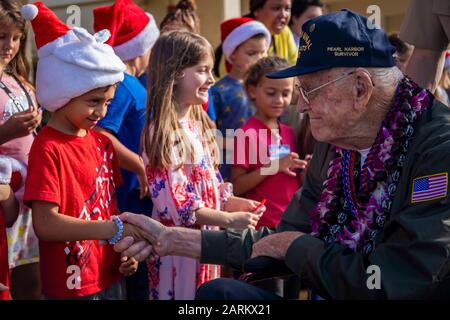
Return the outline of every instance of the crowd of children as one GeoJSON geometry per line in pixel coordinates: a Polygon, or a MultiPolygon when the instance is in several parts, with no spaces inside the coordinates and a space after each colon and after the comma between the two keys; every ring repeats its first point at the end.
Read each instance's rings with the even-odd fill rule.
{"type": "Polygon", "coordinates": [[[22,6],[18,0],[0,1],[0,115],[0,217],[0,299],[78,299],[87,300],[110,299],[193,299],[198,285],[223,275],[219,266],[203,264],[194,259],[174,256],[156,257],[142,263],[114,252],[112,245],[128,235],[144,244],[146,235],[132,225],[122,222],[119,216],[122,211],[148,215],[166,225],[206,230],[275,227],[293,195],[301,186],[308,162],[301,158],[294,131],[279,120],[293,99],[294,79],[267,79],[264,74],[282,69],[295,62],[297,49],[288,25],[291,1],[250,1],[250,16],[223,21],[221,28],[223,57],[216,56],[210,43],[199,34],[199,23],[193,0],[182,0],[163,21],[160,32],[153,17],[130,0],[116,0],[113,5],[93,9],[95,35],[79,27],[69,27],[41,2],[22,6]],[[32,25],[37,51],[36,89],[30,84],[28,65],[24,55],[28,24],[32,25]],[[213,74],[215,62],[223,64],[222,78],[216,82],[213,74]],[[41,115],[43,108],[52,114],[47,123],[41,125],[41,115]]]}

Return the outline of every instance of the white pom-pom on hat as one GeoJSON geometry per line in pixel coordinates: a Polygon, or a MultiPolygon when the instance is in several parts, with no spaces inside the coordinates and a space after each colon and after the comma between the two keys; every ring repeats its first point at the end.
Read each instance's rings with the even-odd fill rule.
{"type": "Polygon", "coordinates": [[[120,59],[115,55],[111,46],[97,42],[95,37],[84,29],[76,27],[72,28],[58,18],[54,12],[47,7],[41,0],[32,5],[24,6],[23,13],[27,19],[33,19],[31,22],[39,60],[37,64],[36,77],[36,93],[38,102],[49,111],[54,112],[67,104],[70,100],[94,89],[109,86],[123,80],[126,67],[120,59]]]}
{"type": "Polygon", "coordinates": [[[21,9],[21,13],[25,20],[32,21],[38,14],[38,7],[33,4],[26,4],[28,5],[24,5],[21,9]]]}
{"type": "Polygon", "coordinates": [[[111,34],[109,30],[108,29],[104,29],[95,33],[94,36],[98,43],[106,43],[111,36],[111,34]]]}

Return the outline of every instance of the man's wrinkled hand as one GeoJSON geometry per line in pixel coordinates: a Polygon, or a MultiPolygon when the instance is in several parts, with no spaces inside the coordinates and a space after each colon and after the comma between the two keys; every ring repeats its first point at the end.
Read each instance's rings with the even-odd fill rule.
{"type": "Polygon", "coordinates": [[[254,258],[258,256],[267,256],[272,257],[279,260],[284,260],[287,251],[292,242],[305,234],[301,232],[289,231],[277,233],[264,237],[255,243],[254,242],[251,258],[254,258]]]}
{"type": "Polygon", "coordinates": [[[133,225],[137,229],[130,228],[129,234],[124,234],[124,239],[115,245],[115,250],[122,253],[127,256],[132,256],[141,261],[150,256],[164,256],[170,254],[170,228],[168,228],[159,222],[151,218],[144,215],[136,214],[126,212],[120,215],[121,221],[126,222],[123,226],[128,226],[133,225]],[[135,245],[133,239],[144,239],[151,245],[151,249],[142,244],[135,245]],[[132,240],[129,239],[130,236],[132,240]]]}
{"type": "Polygon", "coordinates": [[[132,237],[125,237],[119,242],[114,246],[114,250],[119,253],[121,253],[121,256],[133,257],[138,261],[144,261],[149,259],[152,262],[156,260],[157,256],[153,249],[152,245],[145,241],[144,240],[135,242],[132,237]]]}
{"type": "Polygon", "coordinates": [[[144,240],[148,240],[147,237],[148,237],[145,231],[141,229],[137,226],[126,222],[123,220],[121,221],[125,222],[123,224],[124,228],[122,238],[128,237],[132,237],[135,241],[144,240]]]}
{"type": "Polygon", "coordinates": [[[158,242],[159,237],[166,231],[167,227],[155,220],[151,218],[144,215],[125,212],[120,215],[120,219],[129,227],[132,234],[126,234],[124,229],[124,236],[132,236],[135,240],[140,239],[145,239],[150,243],[154,245],[158,242]],[[136,228],[133,228],[129,225],[132,225],[136,228]],[[133,234],[136,236],[134,238],[133,234]]]}

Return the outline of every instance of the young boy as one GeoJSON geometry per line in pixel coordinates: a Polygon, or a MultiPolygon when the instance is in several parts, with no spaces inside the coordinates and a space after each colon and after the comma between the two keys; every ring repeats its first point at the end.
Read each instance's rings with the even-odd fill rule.
{"type": "MultiPolygon", "coordinates": [[[[221,27],[222,46],[229,73],[216,83],[211,89],[215,105],[217,120],[217,127],[221,132],[224,139],[224,149],[227,149],[227,139],[226,130],[231,129],[235,130],[241,127],[254,112],[243,85],[243,80],[248,69],[257,61],[265,55],[270,45],[271,34],[262,23],[250,18],[235,18],[222,22],[221,27]]],[[[224,158],[220,170],[224,180],[229,180],[230,176],[231,162],[232,158],[224,158]]],[[[229,146],[233,144],[233,136],[229,136],[229,146]]]]}
{"type": "Polygon", "coordinates": [[[133,232],[129,225],[123,225],[118,217],[110,218],[118,212],[115,196],[115,188],[121,181],[117,158],[110,140],[105,136],[91,130],[105,114],[107,106],[113,98],[117,83],[123,80],[124,65],[109,46],[103,43],[109,32],[93,35],[80,28],[71,29],[63,23],[41,2],[22,7],[22,13],[26,19],[32,21],[39,58],[36,81],[38,102],[53,114],[47,126],[42,129],[34,141],[30,151],[28,173],[25,189],[24,202],[32,207],[35,232],[39,238],[42,291],[45,298],[72,299],[124,299],[122,273],[129,274],[136,270],[138,263],[132,258],[120,264],[120,259],[111,246],[100,240],[109,240],[110,245],[116,243],[118,239],[133,232]]]}
{"type": "MultiPolygon", "coordinates": [[[[140,82],[138,78],[144,74],[148,65],[151,49],[159,36],[159,31],[154,18],[145,12],[130,0],[117,0],[113,5],[96,8],[93,12],[94,20],[94,31],[98,32],[104,29],[112,30],[112,36],[106,43],[112,46],[117,56],[124,62],[126,69],[123,81],[119,83],[114,98],[109,106],[105,117],[99,121],[95,129],[110,138],[116,151],[120,162],[129,162],[134,168],[133,172],[122,170],[123,183],[117,190],[117,200],[120,211],[127,211],[151,216],[153,207],[150,197],[146,196],[148,189],[144,165],[139,156],[140,150],[140,140],[146,118],[146,102],[147,94],[146,89],[140,82]]],[[[137,273],[127,278],[127,299],[132,300],[147,300],[149,295],[146,262],[141,262],[139,266],[137,273]]]]}

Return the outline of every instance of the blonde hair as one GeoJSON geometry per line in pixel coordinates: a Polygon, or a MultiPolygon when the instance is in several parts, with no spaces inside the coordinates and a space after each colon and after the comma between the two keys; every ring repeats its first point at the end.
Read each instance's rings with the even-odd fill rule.
{"type": "MultiPolygon", "coordinates": [[[[174,134],[183,132],[178,121],[176,94],[176,81],[181,78],[184,70],[200,63],[205,56],[210,55],[214,57],[213,49],[206,39],[194,33],[174,31],[163,35],[159,38],[153,47],[148,70],[148,90],[146,122],[143,134],[143,143],[144,151],[148,158],[150,166],[156,169],[168,169],[172,164],[179,168],[185,162],[173,163],[174,159],[170,157],[175,147],[179,150],[179,159],[185,159],[189,151],[192,159],[193,151],[190,141],[182,134],[177,138],[174,134]]],[[[200,123],[205,150],[212,156],[214,168],[218,168],[218,149],[215,137],[209,124],[206,114],[203,110],[201,105],[190,106],[189,118],[200,123]]]]}

